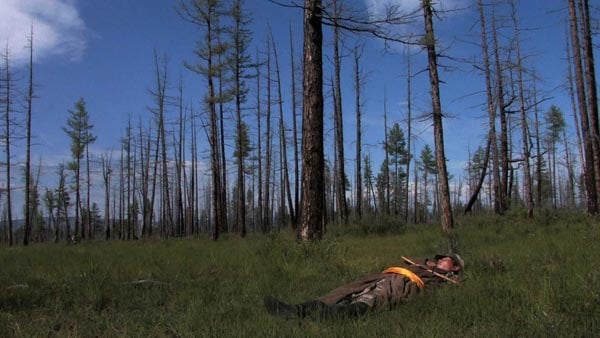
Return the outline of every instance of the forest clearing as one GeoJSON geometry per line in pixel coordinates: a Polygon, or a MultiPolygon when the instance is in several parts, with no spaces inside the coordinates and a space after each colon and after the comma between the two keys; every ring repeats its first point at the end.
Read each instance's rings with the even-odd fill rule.
{"type": "Polygon", "coordinates": [[[82,2],[70,0],[1,1],[0,22],[9,22],[0,32],[0,108],[0,337],[404,337],[596,336],[600,328],[600,240],[600,128],[594,56],[600,6],[587,0],[506,1],[443,1],[315,0],[293,1],[196,0],[132,2],[122,1],[82,2]],[[297,305],[372,271],[414,287],[416,297],[390,310],[370,305],[364,317],[281,319],[265,295],[297,305]],[[394,265],[404,257],[428,257],[445,253],[446,276],[459,273],[461,283],[430,290],[415,272],[394,265]],[[456,254],[463,257],[467,266],[458,268],[456,254]]]}
{"type": "Polygon", "coordinates": [[[364,273],[381,270],[399,260],[400,255],[429,256],[446,249],[440,226],[420,225],[398,230],[399,224],[380,225],[380,234],[365,235],[366,225],[355,224],[344,228],[333,227],[321,242],[296,241],[294,233],[286,230],[268,235],[252,234],[246,239],[226,235],[217,243],[207,237],[163,240],[153,239],[128,242],[90,241],[75,245],[36,244],[29,247],[1,247],[0,252],[0,337],[124,336],[229,337],[301,336],[306,337],[372,337],[425,336],[429,337],[536,336],[594,336],[600,327],[600,257],[589,254],[600,251],[600,228],[598,222],[582,216],[550,213],[538,216],[535,221],[517,216],[500,217],[488,216],[460,218],[455,232],[459,248],[467,264],[461,286],[447,285],[389,311],[378,311],[357,319],[347,320],[288,320],[269,316],[263,307],[262,296],[273,295],[291,302],[305,301],[364,273]]]}

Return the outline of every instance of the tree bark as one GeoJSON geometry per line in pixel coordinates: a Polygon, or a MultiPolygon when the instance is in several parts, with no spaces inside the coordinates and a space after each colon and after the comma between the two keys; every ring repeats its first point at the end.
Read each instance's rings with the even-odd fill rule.
{"type": "Polygon", "coordinates": [[[9,246],[13,246],[13,227],[12,204],[11,168],[11,155],[12,131],[11,127],[13,126],[11,114],[12,114],[12,104],[13,86],[12,74],[10,68],[10,61],[8,43],[7,43],[3,57],[4,65],[4,78],[2,79],[4,92],[4,118],[5,126],[3,138],[5,150],[6,174],[6,187],[7,199],[6,206],[8,229],[8,242],[9,246]]]}
{"type": "Polygon", "coordinates": [[[597,87],[596,82],[592,35],[590,24],[589,11],[589,5],[588,0],[578,0],[578,4],[580,15],[581,29],[582,33],[583,61],[585,65],[585,83],[586,95],[589,112],[590,126],[590,130],[592,141],[592,149],[594,153],[594,165],[596,185],[596,195],[600,194],[600,140],[599,136],[600,128],[598,113],[597,87]]]}
{"type": "Polygon", "coordinates": [[[478,7],[480,16],[482,51],[483,55],[485,78],[489,127],[488,142],[490,149],[492,161],[493,197],[494,212],[497,214],[504,214],[502,199],[502,193],[500,181],[500,174],[497,142],[496,127],[496,116],[497,106],[495,102],[493,94],[491,69],[490,62],[490,56],[487,38],[487,30],[483,5],[481,0],[478,0],[478,7]]]}
{"type": "Polygon", "coordinates": [[[300,188],[299,184],[300,180],[299,157],[298,142],[297,117],[297,109],[296,86],[296,75],[294,51],[291,26],[290,25],[290,58],[291,80],[291,90],[292,112],[293,129],[294,175],[294,209],[296,212],[292,221],[292,226],[296,229],[298,224],[299,216],[299,198],[300,188]]]}
{"type": "MultiPolygon", "coordinates": [[[[282,166],[281,170],[283,171],[282,189],[281,203],[282,207],[282,212],[285,212],[285,199],[287,198],[289,213],[291,219],[295,219],[295,212],[291,192],[289,175],[287,153],[287,139],[285,131],[283,108],[283,100],[281,86],[281,80],[279,63],[277,50],[273,36],[271,34],[271,39],[273,43],[273,48],[275,63],[276,78],[278,99],[279,117],[280,141],[281,162],[282,166]]],[[[283,214],[280,216],[285,219],[283,214]]]]}
{"type": "Polygon", "coordinates": [[[321,0],[304,0],[304,61],[303,100],[303,118],[302,161],[303,165],[302,186],[302,218],[299,230],[299,238],[305,240],[320,239],[323,233],[324,181],[323,116],[323,96],[322,43],[323,39],[322,32],[322,8],[321,0]]]}
{"type": "Polygon", "coordinates": [[[431,0],[423,0],[422,4],[423,6],[425,25],[425,40],[428,57],[428,66],[431,89],[432,108],[436,158],[439,174],[439,188],[442,212],[442,228],[444,232],[449,233],[452,229],[454,225],[450,198],[448,178],[444,146],[441,104],[439,86],[439,80],[437,66],[437,56],[435,46],[435,41],[433,23],[433,13],[431,4],[431,0]]]}
{"type": "Polygon", "coordinates": [[[361,123],[361,80],[359,64],[362,51],[360,53],[357,46],[354,51],[354,67],[355,93],[356,126],[356,157],[355,161],[356,165],[356,194],[355,192],[356,200],[356,215],[357,219],[362,219],[362,202],[363,198],[362,183],[362,171],[361,164],[362,159],[361,150],[362,146],[361,123]]]}
{"type": "Polygon", "coordinates": [[[25,219],[24,232],[23,245],[28,245],[32,225],[31,212],[31,201],[30,197],[31,183],[31,136],[32,114],[32,106],[34,95],[33,91],[34,87],[33,80],[33,25],[32,23],[29,39],[29,61],[28,84],[27,106],[26,125],[26,152],[25,175],[25,219]]]}
{"type": "Polygon", "coordinates": [[[500,61],[498,35],[496,26],[495,11],[492,14],[492,29],[494,49],[497,95],[496,99],[498,103],[498,107],[500,116],[500,160],[502,169],[499,181],[500,187],[499,206],[502,213],[509,208],[510,191],[509,180],[509,156],[508,127],[507,114],[506,110],[509,104],[505,101],[504,82],[503,80],[504,76],[500,61]]]}
{"type": "Polygon", "coordinates": [[[589,215],[594,215],[598,213],[598,202],[596,184],[596,175],[594,161],[593,137],[594,133],[591,130],[586,103],[585,87],[584,83],[581,52],[581,47],[579,37],[579,31],[577,21],[577,16],[575,4],[575,0],[569,0],[568,4],[570,17],[570,24],[574,66],[575,70],[575,79],[578,102],[578,106],[581,117],[580,121],[581,125],[582,136],[584,141],[585,161],[585,176],[587,199],[587,211],[589,215]]]}
{"type": "Polygon", "coordinates": [[[338,4],[338,0],[333,0],[332,3],[334,15],[333,22],[333,35],[334,59],[335,97],[335,109],[334,113],[335,131],[337,150],[336,154],[337,164],[336,179],[337,183],[336,187],[337,205],[341,220],[344,225],[347,221],[348,212],[345,195],[346,189],[345,161],[344,156],[343,116],[342,102],[341,81],[340,77],[341,71],[341,57],[339,51],[339,32],[340,28],[338,24],[338,18],[341,14],[341,8],[338,4]]]}

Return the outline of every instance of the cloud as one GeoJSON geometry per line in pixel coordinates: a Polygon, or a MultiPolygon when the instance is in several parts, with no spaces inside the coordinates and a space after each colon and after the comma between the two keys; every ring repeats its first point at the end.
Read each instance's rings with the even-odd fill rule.
{"type": "MultiPolygon", "coordinates": [[[[370,15],[377,17],[383,16],[386,12],[386,9],[391,6],[397,6],[399,10],[405,13],[410,13],[419,9],[421,5],[422,0],[364,0],[364,2],[370,15]]],[[[441,0],[439,1],[434,1],[434,8],[439,10],[450,11],[466,7],[472,0],[441,0]]]]}
{"type": "Polygon", "coordinates": [[[34,39],[33,44],[35,61],[39,61],[50,56],[60,56],[72,60],[79,60],[84,54],[86,47],[85,33],[86,29],[85,24],[79,14],[73,0],[0,0],[0,40],[2,52],[8,43],[9,53],[13,64],[20,65],[26,64],[29,58],[28,41],[32,26],[34,39]]]}

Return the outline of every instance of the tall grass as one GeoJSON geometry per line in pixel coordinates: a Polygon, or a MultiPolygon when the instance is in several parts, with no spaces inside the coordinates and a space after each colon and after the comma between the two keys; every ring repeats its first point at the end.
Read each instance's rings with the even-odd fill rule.
{"type": "MultiPolygon", "coordinates": [[[[399,261],[400,256],[429,256],[446,249],[448,245],[437,226],[407,226],[400,232],[380,230],[376,236],[364,231],[365,224],[332,229],[323,241],[316,243],[299,243],[291,232],[283,231],[269,235],[251,235],[244,240],[232,235],[215,242],[208,239],[181,239],[83,243],[73,246],[52,244],[0,249],[0,337],[140,336],[153,337],[284,337],[288,336],[333,337],[423,336],[427,337],[566,336],[595,336],[600,328],[600,247],[600,223],[582,216],[545,214],[532,221],[515,215],[504,218],[490,216],[459,219],[455,240],[467,264],[462,286],[446,286],[390,311],[378,311],[356,320],[287,320],[269,316],[262,306],[262,296],[272,295],[291,303],[307,301],[343,283],[370,272],[379,271],[399,261]]],[[[381,230],[385,225],[372,225],[381,230]]]]}

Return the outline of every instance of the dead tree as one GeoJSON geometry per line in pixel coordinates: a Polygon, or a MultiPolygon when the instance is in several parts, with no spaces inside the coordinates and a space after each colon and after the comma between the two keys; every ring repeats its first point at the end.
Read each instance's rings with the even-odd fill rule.
{"type": "Polygon", "coordinates": [[[437,66],[437,57],[433,24],[433,13],[431,0],[423,0],[422,2],[425,24],[425,36],[423,41],[427,50],[428,60],[428,66],[431,90],[432,109],[436,159],[439,174],[439,190],[441,202],[442,214],[442,228],[446,233],[450,232],[454,225],[451,204],[444,146],[441,104],[439,86],[439,80],[437,66]]]}

